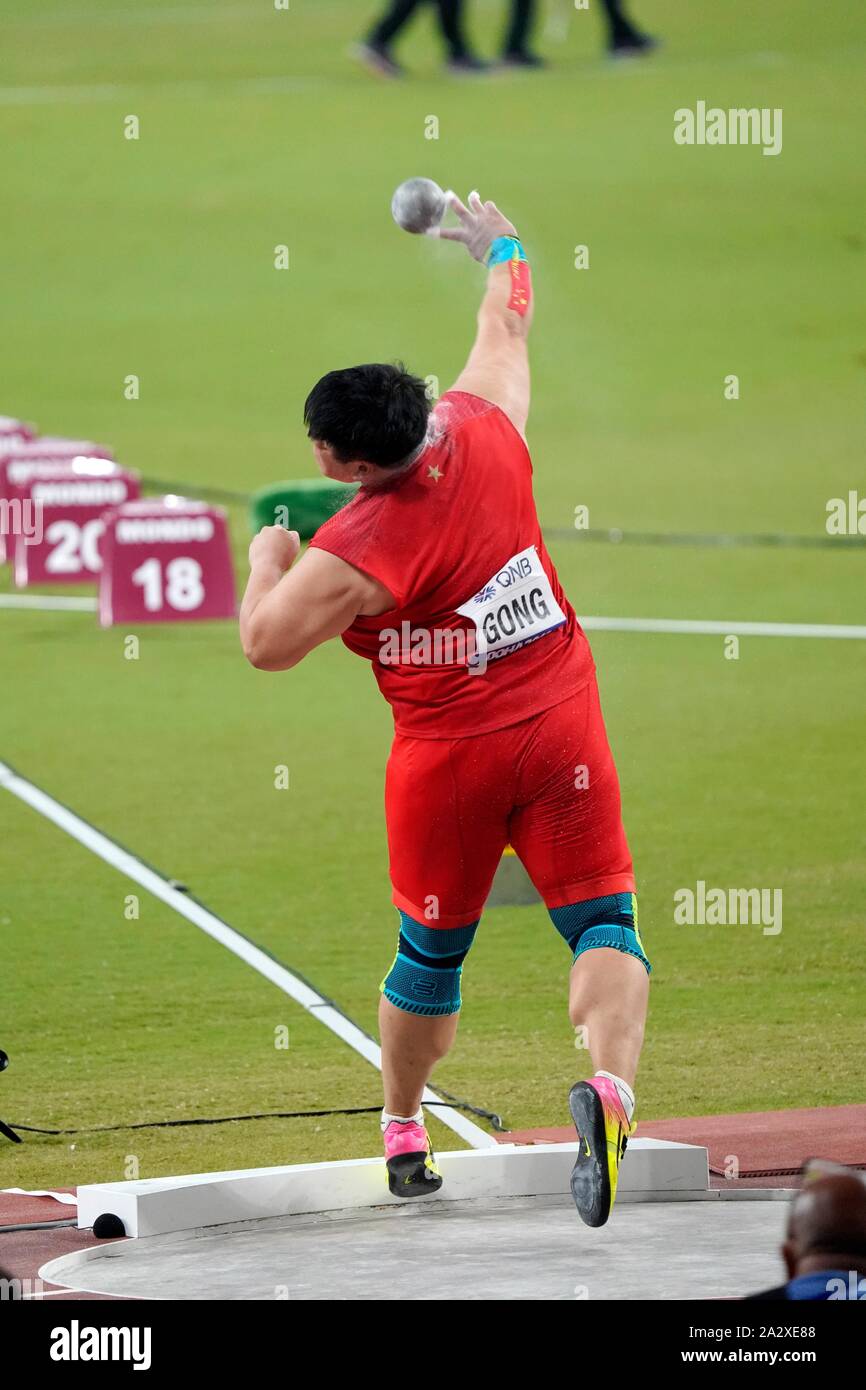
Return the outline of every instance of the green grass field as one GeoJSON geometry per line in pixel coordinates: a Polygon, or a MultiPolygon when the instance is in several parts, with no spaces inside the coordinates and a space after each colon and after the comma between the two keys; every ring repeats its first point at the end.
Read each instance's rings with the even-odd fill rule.
{"type": "MultiPolygon", "coordinates": [[[[0,111],[4,204],[0,277],[0,411],[34,420],[45,431],[104,439],[144,475],[245,492],[276,478],[309,476],[313,465],[299,416],[308,387],[328,367],[400,357],[447,388],[469,350],[480,272],[457,248],[402,237],[387,216],[392,187],[416,172],[495,198],[519,224],[533,260],[537,298],[531,438],[542,522],[564,532],[583,503],[595,529],[824,535],[826,501],[863,485],[864,190],[856,143],[866,71],[866,18],[851,5],[685,7],[672,0],[634,0],[635,12],[666,48],[643,66],[604,63],[597,15],[577,13],[547,75],[445,80],[426,14],[400,50],[414,76],[402,86],[379,85],[345,55],[369,7],[342,0],[294,0],[286,13],[262,1],[92,0],[1,0],[0,111]],[[680,147],[672,139],[674,110],[696,103],[784,109],[784,149],[680,147]],[[275,245],[289,245],[290,270],[273,269],[275,245]],[[573,269],[575,245],[590,246],[590,269],[573,269]],[[123,398],[127,374],[140,376],[140,400],[123,398]],[[727,374],[740,376],[740,400],[724,399],[727,374]],[[127,115],[140,117],[140,140],[123,139],[127,115]],[[439,118],[439,140],[424,139],[428,116],[439,118]]],[[[599,632],[593,642],[639,878],[642,931],[655,967],[648,1040],[638,1088],[642,1118],[862,1100],[866,643],[746,637],[732,662],[720,637],[599,632]],[[674,925],[673,893],[697,882],[784,890],[784,930],[674,925]]],[[[99,631],[91,614],[0,611],[1,759],[191,890],[374,1032],[377,986],[394,950],[381,796],[391,719],[365,666],[336,643],[280,677],[247,668],[232,624],[146,628],[138,662],[123,659],[124,630],[99,631]],[[275,792],[273,768],[285,763],[292,785],[275,792]]],[[[0,1116],[57,1130],[189,1117],[375,1105],[380,1093],[374,1070],[251,969],[145,893],[138,922],[123,916],[130,883],[6,792],[0,791],[0,1043],[13,1059],[0,1081],[0,1116]]],[[[609,545],[557,540],[550,547],[579,614],[862,624],[866,555],[863,549],[609,545]]],[[[519,1127],[566,1122],[566,1088],[585,1068],[564,1009],[569,958],[541,907],[490,911],[466,969],[460,1041],[434,1080],[519,1127]]],[[[357,1116],[37,1138],[0,1147],[0,1187],[123,1179],[134,1156],[142,1176],[376,1153],[376,1122],[357,1116]]],[[[472,29],[491,52],[503,5],[474,0],[472,29]]],[[[230,508],[240,581],[248,538],[245,508],[230,508]]],[[[460,1144],[434,1124],[440,1147],[460,1144]]]]}

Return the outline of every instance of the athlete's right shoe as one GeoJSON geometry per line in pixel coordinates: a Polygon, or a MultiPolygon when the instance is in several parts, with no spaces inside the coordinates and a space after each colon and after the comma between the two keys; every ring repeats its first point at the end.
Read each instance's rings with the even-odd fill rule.
{"type": "Polygon", "coordinates": [[[427,1196],[439,1190],[442,1185],[442,1180],[425,1126],[414,1121],[406,1123],[391,1120],[383,1134],[389,1190],[392,1194],[403,1199],[427,1196]]]}
{"type": "Polygon", "coordinates": [[[595,1076],[573,1086],[569,1094],[569,1108],[577,1131],[579,1150],[571,1178],[571,1189],[578,1212],[584,1222],[591,1227],[601,1227],[608,1220],[616,1195],[619,1167],[626,1148],[628,1136],[635,1131],[636,1125],[630,1124],[615,1084],[609,1078],[595,1076]]]}

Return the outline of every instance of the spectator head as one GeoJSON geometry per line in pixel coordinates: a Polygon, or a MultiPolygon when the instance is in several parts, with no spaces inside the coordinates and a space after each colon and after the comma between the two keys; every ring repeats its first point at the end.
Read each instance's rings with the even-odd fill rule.
{"type": "Polygon", "coordinates": [[[789,1279],[823,1270],[853,1270],[866,1275],[866,1181],[863,1174],[831,1165],[804,1170],[804,1185],[791,1203],[786,1237],[782,1251],[789,1279]]]}

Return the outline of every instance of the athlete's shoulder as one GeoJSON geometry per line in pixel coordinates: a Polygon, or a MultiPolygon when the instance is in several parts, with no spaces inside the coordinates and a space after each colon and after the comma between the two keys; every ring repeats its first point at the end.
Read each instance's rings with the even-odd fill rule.
{"type": "Polygon", "coordinates": [[[503,414],[496,404],[481,397],[468,392],[453,389],[442,395],[431,413],[428,439],[442,433],[455,433],[470,424],[488,418],[503,414]]]}
{"type": "Polygon", "coordinates": [[[532,466],[526,440],[500,406],[482,397],[459,390],[452,390],[442,395],[431,418],[431,435],[471,444],[477,443],[486,447],[495,446],[499,457],[506,456],[525,462],[531,470],[532,466]]]}

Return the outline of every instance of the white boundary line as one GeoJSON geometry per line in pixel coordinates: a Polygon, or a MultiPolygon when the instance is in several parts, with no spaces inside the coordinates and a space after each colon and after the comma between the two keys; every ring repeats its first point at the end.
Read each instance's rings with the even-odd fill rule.
{"type": "MultiPolygon", "coordinates": [[[[292,998],[381,1072],[381,1050],[375,1042],[309,985],[268,954],[188,895],[171,886],[161,875],[36,786],[0,761],[0,786],[30,806],[100,858],[137,883],[233,953],[292,998]]],[[[433,1114],[474,1148],[499,1148],[496,1139],[453,1108],[439,1104],[433,1114]]],[[[422,1100],[428,1103],[440,1101],[437,1093],[426,1087],[422,1100]]]]}
{"type": "Polygon", "coordinates": [[[42,611],[63,610],[97,612],[97,599],[87,596],[72,597],[67,596],[0,594],[0,609],[24,609],[42,611]]]}
{"type": "Polygon", "coordinates": [[[13,21],[17,26],[30,28],[67,27],[79,24],[93,25],[102,24],[128,24],[167,25],[178,23],[204,22],[211,24],[216,21],[257,18],[249,6],[227,5],[222,6],[212,3],[206,6],[180,5],[171,7],[141,6],[132,11],[81,7],[70,11],[66,8],[49,15],[18,15],[13,21]]]}
{"type": "MultiPolygon", "coordinates": [[[[664,618],[626,618],[588,616],[579,618],[582,627],[588,631],[619,631],[695,635],[731,635],[866,640],[866,625],[808,624],[777,622],[698,620],[683,620],[664,618]]],[[[0,594],[0,608],[42,610],[97,611],[97,600],[89,597],[69,597],[34,595],[0,594]]]]}
{"type": "Polygon", "coordinates": [[[732,621],[599,617],[579,617],[580,624],[587,630],[626,631],[679,634],[731,635],[866,640],[866,626],[846,625],[732,621]]]}
{"type": "Polygon", "coordinates": [[[38,1293],[22,1295],[22,1301],[38,1301],[45,1298],[71,1296],[78,1296],[82,1291],[70,1287],[68,1288],[59,1288],[51,1290],[45,1290],[38,1293]]]}
{"type": "Polygon", "coordinates": [[[263,76],[255,77],[207,81],[194,79],[180,79],[152,85],[133,80],[118,85],[104,84],[56,86],[0,87],[0,108],[60,105],[139,99],[149,100],[154,96],[185,99],[218,100],[225,96],[252,96],[306,92],[324,85],[323,80],[314,76],[263,76]]]}

